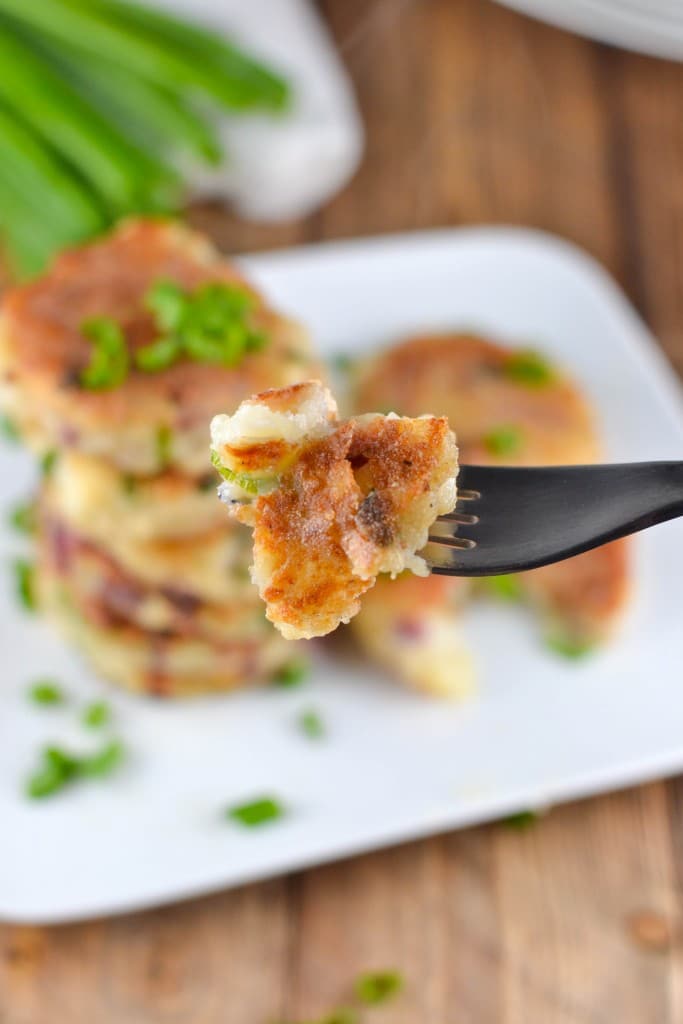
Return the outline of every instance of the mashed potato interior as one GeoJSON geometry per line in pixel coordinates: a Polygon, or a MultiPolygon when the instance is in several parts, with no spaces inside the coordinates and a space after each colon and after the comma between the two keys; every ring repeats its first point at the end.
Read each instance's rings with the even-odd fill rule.
{"type": "Polygon", "coordinates": [[[417,552],[425,545],[429,528],[437,516],[452,509],[456,501],[457,446],[445,418],[425,416],[416,419],[370,414],[347,421],[338,420],[336,404],[329,391],[315,380],[267,392],[245,401],[232,416],[217,417],[212,423],[213,461],[225,479],[221,494],[233,517],[254,527],[254,563],[251,575],[266,603],[266,615],[287,638],[322,636],[358,613],[361,595],[373,586],[379,573],[397,574],[407,569],[424,576],[429,570],[417,552]]]}

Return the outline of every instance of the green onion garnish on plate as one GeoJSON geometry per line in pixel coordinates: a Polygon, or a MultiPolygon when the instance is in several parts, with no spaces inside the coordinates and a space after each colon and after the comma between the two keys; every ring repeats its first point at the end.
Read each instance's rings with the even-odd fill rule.
{"type": "Polygon", "coordinates": [[[57,463],[59,457],[57,450],[52,449],[43,453],[43,454],[40,460],[40,472],[43,477],[48,478],[52,473],[57,463]]]}
{"type": "Polygon", "coordinates": [[[16,592],[18,599],[24,608],[28,611],[34,611],[36,604],[35,581],[35,570],[33,564],[24,559],[16,559],[13,564],[15,579],[16,592]]]}
{"type": "Polygon", "coordinates": [[[50,706],[61,705],[65,703],[65,695],[63,690],[58,683],[50,679],[41,679],[32,684],[28,692],[32,702],[41,705],[50,706]]]}
{"type": "Polygon", "coordinates": [[[298,718],[298,724],[302,733],[311,739],[320,739],[324,737],[327,731],[324,723],[320,715],[313,709],[302,711],[298,718]]]}
{"type": "Polygon", "coordinates": [[[35,502],[30,501],[17,504],[11,511],[9,517],[9,523],[13,528],[19,532],[27,534],[33,534],[36,529],[37,512],[35,502]]]}
{"type": "Polygon", "coordinates": [[[95,753],[83,756],[76,755],[60,747],[50,746],[43,749],[39,766],[26,782],[26,795],[32,798],[41,799],[55,794],[80,778],[104,778],[113,773],[123,760],[124,752],[123,744],[117,740],[112,740],[95,753]]]}
{"type": "Polygon", "coordinates": [[[104,701],[97,701],[88,705],[84,710],[82,717],[82,721],[85,726],[92,729],[99,729],[108,725],[111,720],[111,707],[104,701]]]}
{"type": "Polygon", "coordinates": [[[297,657],[282,665],[277,671],[273,677],[273,681],[274,685],[284,688],[291,688],[299,686],[304,682],[310,671],[310,667],[309,663],[305,658],[297,657]]]}
{"type": "Polygon", "coordinates": [[[3,414],[0,418],[0,432],[5,439],[14,442],[20,441],[20,434],[14,422],[10,418],[3,414]]]}
{"type": "Polygon", "coordinates": [[[285,809],[279,800],[270,796],[264,796],[252,801],[229,807],[226,812],[226,816],[245,827],[257,827],[281,818],[285,815],[285,809]]]}

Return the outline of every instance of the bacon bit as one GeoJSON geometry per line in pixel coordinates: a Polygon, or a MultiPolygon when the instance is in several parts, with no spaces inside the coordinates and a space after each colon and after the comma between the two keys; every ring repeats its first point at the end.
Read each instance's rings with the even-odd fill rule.
{"type": "Polygon", "coordinates": [[[195,595],[191,593],[173,588],[174,587],[163,586],[159,589],[163,595],[174,607],[177,611],[186,616],[192,616],[198,611],[202,604],[202,600],[195,595]]]}
{"type": "Polygon", "coordinates": [[[164,642],[152,639],[150,646],[150,666],[147,675],[147,692],[151,695],[164,698],[169,696],[169,682],[166,661],[166,651],[164,642]]]}
{"type": "Polygon", "coordinates": [[[417,642],[424,638],[426,631],[424,624],[416,619],[405,618],[398,621],[395,625],[394,629],[397,636],[404,640],[412,642],[417,642]]]}
{"type": "Polygon", "coordinates": [[[46,525],[54,566],[58,573],[65,574],[69,571],[76,545],[75,537],[72,533],[53,520],[46,525]]]}

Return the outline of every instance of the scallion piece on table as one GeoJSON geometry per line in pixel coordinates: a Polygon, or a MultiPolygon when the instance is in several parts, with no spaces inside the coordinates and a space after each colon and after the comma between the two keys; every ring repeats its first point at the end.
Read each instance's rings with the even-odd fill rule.
{"type": "Polygon", "coordinates": [[[400,992],[403,986],[403,979],[400,973],[393,969],[367,972],[359,976],[354,987],[355,993],[359,1000],[368,1005],[378,1005],[385,1002],[394,997],[400,992]]]}

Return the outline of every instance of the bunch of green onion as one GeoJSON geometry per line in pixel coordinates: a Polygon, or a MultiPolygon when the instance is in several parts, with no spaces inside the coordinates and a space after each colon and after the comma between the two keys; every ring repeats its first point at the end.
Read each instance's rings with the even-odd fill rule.
{"type": "Polygon", "coordinates": [[[99,233],[123,215],[133,213],[166,214],[179,210],[184,198],[183,180],[176,164],[184,157],[216,165],[224,157],[211,120],[216,108],[238,113],[259,110],[281,112],[290,100],[286,81],[215,34],[130,0],[0,0],[0,238],[11,269],[20,278],[40,272],[59,249],[99,233]]]}

